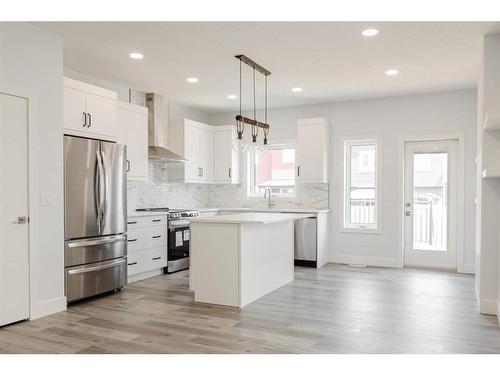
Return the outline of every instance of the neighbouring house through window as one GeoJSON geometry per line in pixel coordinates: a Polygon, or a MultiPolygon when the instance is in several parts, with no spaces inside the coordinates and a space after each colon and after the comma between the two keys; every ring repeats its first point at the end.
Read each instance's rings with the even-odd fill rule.
{"type": "Polygon", "coordinates": [[[248,196],[263,196],[266,188],[270,188],[272,194],[276,196],[287,197],[294,196],[295,192],[295,145],[272,145],[267,148],[262,150],[253,150],[248,152],[248,196]]]}

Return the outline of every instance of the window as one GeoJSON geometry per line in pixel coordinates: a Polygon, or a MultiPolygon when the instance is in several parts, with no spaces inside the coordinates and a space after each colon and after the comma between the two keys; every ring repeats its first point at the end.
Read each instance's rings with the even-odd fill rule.
{"type": "Polygon", "coordinates": [[[263,150],[252,150],[248,152],[248,196],[263,196],[266,188],[270,188],[272,195],[286,197],[294,196],[295,192],[295,146],[289,145],[273,145],[263,150]]]}
{"type": "Polygon", "coordinates": [[[369,140],[351,141],[344,142],[345,189],[344,194],[344,228],[357,229],[364,229],[377,230],[378,193],[378,160],[377,140],[369,140]]]}

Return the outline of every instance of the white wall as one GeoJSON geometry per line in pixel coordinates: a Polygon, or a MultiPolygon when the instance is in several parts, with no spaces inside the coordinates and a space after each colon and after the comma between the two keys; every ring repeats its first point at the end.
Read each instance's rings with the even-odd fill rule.
{"type": "Polygon", "coordinates": [[[0,23],[0,91],[31,97],[29,103],[32,116],[29,121],[30,130],[30,160],[38,165],[30,165],[30,277],[31,319],[66,309],[66,303],[64,295],[63,218],[63,156],[62,133],[62,74],[63,70],[62,39],[30,24],[20,23],[0,23]],[[40,206],[40,193],[44,193],[50,203],[45,206],[40,206]]]}
{"type": "Polygon", "coordinates": [[[483,119],[488,112],[493,109],[498,109],[500,100],[500,34],[484,36],[481,47],[482,55],[478,85],[477,148],[478,152],[477,179],[477,197],[476,256],[477,261],[476,268],[476,288],[480,301],[481,313],[500,315],[500,258],[499,254],[500,244],[499,230],[500,226],[500,179],[496,178],[490,179],[482,179],[481,174],[482,168],[489,168],[500,163],[499,155],[500,149],[498,138],[498,131],[490,132],[483,132],[483,119]]]}
{"type": "MultiPolygon", "coordinates": [[[[296,123],[299,118],[324,117],[330,120],[332,152],[331,159],[330,207],[332,207],[330,241],[331,246],[330,259],[335,262],[391,266],[400,266],[402,251],[398,239],[400,234],[398,223],[401,213],[399,209],[399,179],[403,177],[399,167],[401,137],[450,133],[463,133],[465,137],[465,221],[464,230],[465,252],[463,262],[467,272],[474,272],[475,180],[476,125],[476,90],[461,90],[455,91],[367,100],[338,102],[294,107],[272,109],[269,114],[269,122],[271,126],[270,138],[274,140],[287,140],[296,138],[296,123]],[[363,137],[377,135],[383,138],[382,234],[356,234],[340,232],[342,186],[341,147],[339,141],[341,137],[352,136],[363,137]]],[[[234,113],[223,113],[209,116],[209,123],[216,125],[230,124],[234,122],[234,113]]]]}

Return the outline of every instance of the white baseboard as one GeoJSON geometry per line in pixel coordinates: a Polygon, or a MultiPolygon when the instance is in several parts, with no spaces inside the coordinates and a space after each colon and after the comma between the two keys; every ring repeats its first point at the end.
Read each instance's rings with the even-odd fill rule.
{"type": "Polygon", "coordinates": [[[128,276],[128,280],[127,281],[129,284],[135,282],[153,277],[158,276],[163,274],[163,268],[159,268],[161,269],[156,269],[154,270],[141,273],[130,276],[128,276]]]}
{"type": "Polygon", "coordinates": [[[65,296],[61,296],[56,298],[44,301],[41,301],[31,305],[30,314],[30,320],[36,319],[53,314],[58,312],[65,311],[67,306],[67,301],[65,296]]]}
{"type": "Polygon", "coordinates": [[[330,262],[334,263],[347,264],[351,264],[371,266],[384,267],[397,268],[401,268],[401,264],[399,260],[395,258],[369,257],[361,256],[357,256],[341,255],[337,254],[331,257],[330,262]]]}
{"type": "Polygon", "coordinates": [[[458,272],[460,273],[469,274],[475,274],[475,265],[473,264],[463,264],[461,268],[458,272]]]}
{"type": "Polygon", "coordinates": [[[481,299],[480,302],[480,313],[490,315],[494,315],[498,316],[498,314],[500,303],[499,301],[486,299],[481,299]]]}

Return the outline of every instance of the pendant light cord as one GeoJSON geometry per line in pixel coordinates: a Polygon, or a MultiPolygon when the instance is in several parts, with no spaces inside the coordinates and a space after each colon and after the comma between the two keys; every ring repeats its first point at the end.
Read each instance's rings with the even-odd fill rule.
{"type": "Polygon", "coordinates": [[[239,107],[240,112],[240,117],[242,114],[242,95],[241,97],[242,89],[242,62],[240,58],[240,64],[239,70],[240,68],[239,85],[239,92],[240,104],[239,102],[240,108],[239,107]]]}
{"type": "Polygon", "coordinates": [[[253,69],[253,93],[254,111],[254,120],[258,120],[256,118],[256,91],[255,84],[256,86],[255,79],[255,66],[253,69]]]}
{"type": "Polygon", "coordinates": [[[267,123],[268,101],[267,93],[268,85],[267,74],[265,77],[265,122],[267,125],[268,121],[267,123]]]}

